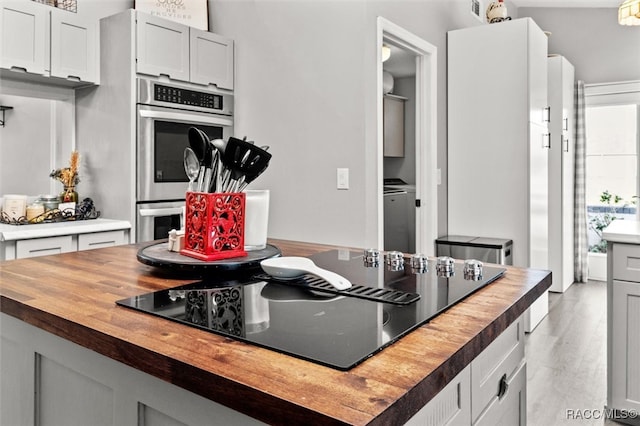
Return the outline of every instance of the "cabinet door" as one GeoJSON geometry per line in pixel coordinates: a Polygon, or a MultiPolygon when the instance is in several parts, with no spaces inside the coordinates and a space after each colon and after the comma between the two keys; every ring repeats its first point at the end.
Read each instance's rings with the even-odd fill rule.
{"type": "Polygon", "coordinates": [[[498,392],[501,387],[501,383],[505,378],[512,377],[521,365],[525,357],[525,353],[523,317],[513,323],[471,362],[472,398],[472,419],[476,420],[487,407],[492,404],[494,400],[499,398],[498,392]]]}
{"type": "Polygon", "coordinates": [[[78,237],[78,250],[87,250],[120,245],[125,244],[126,238],[124,229],[119,231],[113,231],[84,234],[80,234],[78,237]]]}
{"type": "Polygon", "coordinates": [[[48,75],[49,69],[49,18],[50,8],[30,1],[4,2],[0,5],[0,68],[17,70],[42,75],[48,75]]]}
{"type": "MultiPolygon", "coordinates": [[[[610,351],[609,369],[610,373],[609,384],[611,399],[608,404],[611,408],[626,410],[640,411],[640,359],[638,355],[640,351],[640,306],[640,283],[612,280],[612,310],[611,337],[612,347],[610,351]]],[[[614,259],[620,255],[614,250],[614,259]]]]}
{"type": "Polygon", "coordinates": [[[16,257],[17,259],[41,256],[57,254],[75,251],[75,249],[71,235],[65,235],[67,236],[62,236],[25,240],[17,241],[16,246],[16,257]]]}
{"type": "Polygon", "coordinates": [[[385,96],[383,100],[383,105],[384,149],[384,157],[404,157],[404,100],[392,97],[385,96]]]}
{"type": "Polygon", "coordinates": [[[501,396],[496,396],[486,410],[474,424],[474,426],[526,426],[526,364],[523,363],[513,376],[503,381],[500,391],[501,396]]]}
{"type": "Polygon", "coordinates": [[[232,40],[220,36],[212,33],[192,28],[190,28],[190,80],[195,83],[207,85],[212,84],[221,89],[227,89],[232,90],[234,86],[234,44],[232,40]]]}
{"type": "Polygon", "coordinates": [[[97,35],[97,22],[91,22],[80,19],[75,14],[60,10],[53,10],[51,17],[51,76],[77,81],[93,82],[97,81],[97,52],[99,46],[96,39],[97,35]]]}
{"type": "Polygon", "coordinates": [[[405,424],[408,426],[440,426],[471,425],[471,420],[470,375],[470,368],[468,365],[430,401],[405,424]]]}
{"type": "Polygon", "coordinates": [[[185,25],[137,12],[136,43],[137,73],[156,76],[165,75],[172,79],[185,81],[189,81],[189,27],[185,25]]]}
{"type": "Polygon", "coordinates": [[[548,42],[547,37],[541,29],[536,25],[534,21],[530,19],[526,21],[527,27],[527,40],[528,46],[527,56],[529,95],[530,121],[538,124],[542,124],[546,125],[548,121],[548,111],[545,111],[548,106],[547,93],[548,88],[547,79],[547,62],[548,42]]]}

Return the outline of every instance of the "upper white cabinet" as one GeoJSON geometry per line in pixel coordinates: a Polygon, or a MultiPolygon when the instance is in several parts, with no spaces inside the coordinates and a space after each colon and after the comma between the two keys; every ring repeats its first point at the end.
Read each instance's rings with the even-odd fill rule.
{"type": "MultiPolygon", "coordinates": [[[[514,20],[450,31],[448,37],[448,234],[453,235],[473,235],[513,240],[513,265],[518,266],[548,269],[548,167],[549,151],[547,87],[547,36],[529,17],[514,20]]],[[[547,292],[533,306],[525,318],[525,331],[531,331],[547,312],[547,292]]]]}
{"type": "Polygon", "coordinates": [[[47,75],[49,71],[49,23],[49,8],[34,2],[2,2],[0,6],[0,30],[1,38],[0,67],[4,69],[10,69],[42,75],[47,75]]]}
{"type": "Polygon", "coordinates": [[[549,131],[550,135],[549,164],[549,267],[552,271],[553,281],[550,291],[563,292],[574,282],[574,249],[573,245],[574,235],[574,208],[573,204],[574,196],[575,143],[574,130],[574,68],[571,63],[561,56],[548,57],[548,94],[550,109],[549,131]]]}
{"type": "Polygon", "coordinates": [[[140,74],[159,76],[163,75],[174,80],[185,81],[205,85],[213,84],[219,88],[232,90],[234,82],[233,75],[234,51],[233,41],[218,35],[136,11],[136,71],[140,74]]]}
{"type": "Polygon", "coordinates": [[[71,87],[95,83],[99,82],[98,65],[98,41],[97,22],[90,22],[73,13],[30,1],[6,1],[0,5],[0,32],[1,36],[0,67],[3,71],[1,76],[23,80],[30,79],[47,78],[39,81],[71,87]]]}

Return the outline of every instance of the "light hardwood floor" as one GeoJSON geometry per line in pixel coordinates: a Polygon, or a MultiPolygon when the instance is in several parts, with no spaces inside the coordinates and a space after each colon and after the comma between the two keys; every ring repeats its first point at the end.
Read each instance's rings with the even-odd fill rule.
{"type": "Polygon", "coordinates": [[[581,425],[618,425],[612,421],[601,418],[606,401],[606,282],[591,281],[587,283],[575,283],[564,293],[550,293],[550,302],[549,313],[533,332],[526,337],[527,370],[527,421],[528,426],[581,425]]]}

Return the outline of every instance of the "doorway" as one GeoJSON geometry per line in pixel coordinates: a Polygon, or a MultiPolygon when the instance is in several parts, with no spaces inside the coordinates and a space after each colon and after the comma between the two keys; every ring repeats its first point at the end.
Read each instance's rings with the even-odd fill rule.
{"type": "Polygon", "coordinates": [[[407,206],[408,220],[413,222],[408,251],[422,253],[429,256],[435,255],[435,240],[437,236],[437,133],[436,125],[437,61],[437,48],[426,41],[382,17],[378,17],[377,46],[378,57],[377,66],[377,127],[378,225],[378,246],[388,250],[401,250],[405,247],[393,248],[388,240],[393,235],[398,235],[392,230],[385,231],[385,221],[388,228],[395,220],[385,220],[385,201],[387,201],[387,212],[393,212],[389,208],[389,185],[385,194],[385,178],[399,178],[408,186],[409,194],[402,202],[415,200],[412,205],[407,206]],[[406,121],[411,128],[405,134],[402,152],[388,150],[385,158],[385,90],[388,99],[390,93],[394,98],[393,103],[400,101],[411,115],[406,121]],[[389,78],[395,72],[404,95],[394,94],[388,90],[389,78]],[[383,46],[399,59],[382,62],[383,46]],[[412,139],[407,142],[407,137],[412,139]]]}

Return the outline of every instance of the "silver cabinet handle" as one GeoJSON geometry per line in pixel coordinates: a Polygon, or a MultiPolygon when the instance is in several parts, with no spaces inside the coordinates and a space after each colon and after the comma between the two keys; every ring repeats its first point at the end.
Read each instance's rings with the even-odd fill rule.
{"type": "Polygon", "coordinates": [[[568,125],[569,127],[568,122],[568,118],[564,118],[563,121],[563,129],[564,131],[568,131],[569,130],[568,125]]]}
{"type": "Polygon", "coordinates": [[[549,133],[547,133],[542,135],[542,147],[547,149],[551,148],[551,134],[549,133]]]}
{"type": "Polygon", "coordinates": [[[550,106],[546,107],[545,107],[543,111],[543,122],[550,122],[550,106]]]}
{"type": "Polygon", "coordinates": [[[564,138],[564,141],[565,147],[564,151],[568,153],[569,151],[569,140],[568,138],[564,138]]]}

